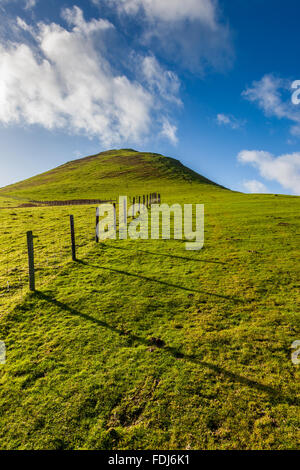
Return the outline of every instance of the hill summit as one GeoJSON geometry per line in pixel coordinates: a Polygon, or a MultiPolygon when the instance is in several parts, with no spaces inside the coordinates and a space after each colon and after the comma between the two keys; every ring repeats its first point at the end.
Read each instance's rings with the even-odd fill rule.
{"type": "Polygon", "coordinates": [[[71,161],[44,173],[0,189],[0,195],[13,197],[28,200],[59,200],[81,198],[95,198],[105,196],[111,196],[125,192],[129,194],[138,192],[148,192],[161,190],[166,187],[185,187],[191,184],[201,185],[203,189],[208,186],[221,189],[220,186],[185,166],[178,160],[155,153],[138,152],[132,149],[122,149],[105,151],[98,154],[71,161]]]}

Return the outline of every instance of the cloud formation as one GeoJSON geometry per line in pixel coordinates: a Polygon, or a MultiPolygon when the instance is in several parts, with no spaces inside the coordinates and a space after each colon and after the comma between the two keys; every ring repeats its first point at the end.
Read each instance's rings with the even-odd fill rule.
{"type": "Polygon", "coordinates": [[[248,100],[256,103],[266,116],[271,117],[275,117],[279,119],[286,119],[294,123],[290,130],[293,135],[300,135],[300,107],[293,104],[292,101],[292,90],[291,88],[292,82],[272,75],[266,75],[259,81],[254,81],[251,86],[241,94],[248,100]]]}
{"type": "Polygon", "coordinates": [[[171,124],[168,118],[163,118],[161,135],[166,137],[169,141],[175,145],[176,145],[178,141],[177,134],[177,128],[176,126],[171,124]]]}
{"type": "Polygon", "coordinates": [[[26,0],[25,7],[25,9],[30,9],[35,7],[38,0],[26,0]]]}
{"type": "Polygon", "coordinates": [[[211,0],[160,0],[108,0],[108,2],[116,6],[119,11],[129,14],[136,14],[142,10],[150,19],[157,19],[165,21],[198,20],[206,24],[213,29],[217,27],[215,2],[211,0]]]}
{"type": "Polygon", "coordinates": [[[220,125],[222,125],[230,127],[230,128],[235,130],[240,128],[241,127],[245,124],[245,122],[238,119],[231,115],[226,115],[221,113],[217,115],[217,123],[220,125]]]}
{"type": "Polygon", "coordinates": [[[203,74],[206,70],[211,68],[223,70],[231,66],[233,58],[233,51],[230,28],[222,22],[217,0],[92,0],[93,4],[98,4],[100,8],[104,3],[119,13],[120,17],[134,19],[137,33],[136,41],[151,48],[158,56],[196,73],[203,74]]]}
{"type": "Polygon", "coordinates": [[[170,123],[168,128],[162,109],[169,102],[178,104],[179,81],[176,75],[163,69],[153,56],[143,58],[144,80],[130,79],[124,74],[112,67],[106,53],[109,40],[115,29],[112,23],[102,18],[85,21],[81,8],[64,9],[63,16],[69,27],[65,28],[55,23],[47,24],[42,22],[32,28],[18,17],[17,26],[24,34],[32,38],[22,42],[0,44],[0,121],[4,124],[20,123],[37,124],[49,129],[62,128],[71,133],[82,134],[92,137],[98,137],[104,145],[123,143],[127,141],[138,142],[153,130],[153,122],[157,122],[155,115],[159,109],[161,122],[161,133],[174,143],[176,139],[176,127],[170,123]]]}
{"type": "Polygon", "coordinates": [[[252,193],[266,193],[268,192],[266,187],[262,182],[255,180],[254,180],[243,181],[243,185],[247,192],[252,193]]]}
{"type": "Polygon", "coordinates": [[[147,56],[142,59],[141,68],[143,76],[149,87],[153,92],[157,92],[166,100],[174,103],[178,105],[182,105],[182,102],[179,97],[180,83],[179,79],[175,73],[167,70],[163,70],[157,60],[154,56],[147,56]]]}
{"type": "Polygon", "coordinates": [[[285,154],[277,157],[274,156],[268,152],[255,150],[252,151],[244,150],[238,154],[238,161],[244,164],[248,164],[258,169],[260,176],[266,179],[275,181],[282,185],[283,188],[290,190],[296,195],[300,195],[300,153],[285,154]]]}
{"type": "MultiPolygon", "coordinates": [[[[22,0],[23,6],[26,10],[31,9],[35,7],[38,1],[39,0],[22,0]]],[[[19,1],[20,0],[0,0],[0,8],[2,4],[3,5],[8,4],[10,2],[15,2],[15,3],[19,1]]]]}

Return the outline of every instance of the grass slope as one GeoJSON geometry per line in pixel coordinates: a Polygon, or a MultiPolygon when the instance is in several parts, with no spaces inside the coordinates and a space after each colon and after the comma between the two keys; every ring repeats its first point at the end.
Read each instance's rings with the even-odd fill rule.
{"type": "Polygon", "coordinates": [[[4,188],[0,189],[0,196],[10,196],[24,200],[52,200],[101,198],[105,195],[115,197],[123,191],[128,195],[133,195],[137,192],[149,192],[160,191],[166,187],[178,191],[188,183],[203,186],[203,190],[212,185],[216,188],[221,188],[211,181],[201,176],[183,165],[177,160],[157,154],[136,152],[130,149],[105,151],[99,154],[72,161],[50,171],[4,188]]]}
{"type": "MultiPolygon", "coordinates": [[[[203,184],[195,178],[194,182],[166,177],[161,191],[164,202],[205,203],[205,246],[200,252],[186,253],[183,241],[121,240],[93,243],[95,207],[76,207],[8,209],[0,210],[0,338],[7,344],[7,363],[0,366],[0,449],[299,449],[299,367],[292,365],[290,345],[300,337],[299,292],[299,264],[297,258],[299,243],[299,197],[264,195],[245,195],[223,190],[211,184],[203,184]],[[38,292],[30,295],[26,290],[26,258],[25,231],[31,229],[35,235],[38,292]],[[79,262],[70,262],[68,216],[74,213],[79,262]],[[5,283],[10,278],[9,292],[5,283]]],[[[127,184],[135,194],[139,192],[133,184],[134,174],[118,177],[123,191],[127,184]]],[[[24,188],[17,187],[11,196],[25,197],[24,188]]],[[[52,200],[59,197],[57,185],[54,192],[43,190],[52,200]]],[[[79,191],[75,197],[97,197],[98,193],[83,193],[79,191]]],[[[25,196],[38,199],[34,192],[25,196]]],[[[109,188],[101,194],[110,196],[109,188]]]]}

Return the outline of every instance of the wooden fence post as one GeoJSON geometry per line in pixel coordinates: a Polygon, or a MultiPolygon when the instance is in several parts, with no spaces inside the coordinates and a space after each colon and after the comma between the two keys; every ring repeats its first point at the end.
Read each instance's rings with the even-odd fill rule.
{"type": "Polygon", "coordinates": [[[30,291],[35,291],[35,280],[34,259],[34,253],[33,240],[33,236],[32,231],[28,231],[27,234],[27,239],[28,257],[29,277],[29,285],[30,291]]]}
{"type": "Polygon", "coordinates": [[[75,261],[76,261],[76,252],[75,237],[74,220],[74,216],[72,215],[70,215],[70,226],[71,234],[72,252],[72,260],[75,261]]]}
{"type": "Polygon", "coordinates": [[[96,211],[96,236],[95,240],[97,244],[99,241],[99,234],[98,230],[99,218],[99,209],[97,206],[96,211]]]}
{"type": "Polygon", "coordinates": [[[117,220],[116,207],[116,203],[113,203],[114,213],[114,229],[116,233],[117,227],[117,220]]]}
{"type": "Polygon", "coordinates": [[[120,196],[119,199],[119,240],[123,240],[127,239],[127,196],[120,196]]]}

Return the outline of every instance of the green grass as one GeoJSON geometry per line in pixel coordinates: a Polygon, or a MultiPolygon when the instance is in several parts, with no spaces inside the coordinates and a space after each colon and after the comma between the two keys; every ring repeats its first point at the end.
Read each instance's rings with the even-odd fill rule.
{"type": "MultiPolygon", "coordinates": [[[[299,216],[299,197],[267,195],[245,195],[231,192],[192,176],[188,181],[177,176],[177,165],[166,177],[145,176],[144,187],[132,176],[116,176],[117,183],[108,188],[103,184],[100,197],[124,193],[128,184],[129,194],[143,194],[148,187],[161,191],[163,202],[205,203],[205,247],[199,252],[185,252],[184,241],[122,240],[93,243],[95,206],[15,209],[8,207],[0,211],[0,337],[7,344],[7,363],[0,366],[0,449],[299,449],[299,367],[292,364],[290,346],[294,340],[300,339],[299,290],[299,216]],[[25,230],[33,230],[35,237],[38,292],[31,294],[27,292],[25,230]],[[79,262],[71,263],[68,218],[71,212],[75,217],[79,262]]],[[[25,199],[58,198],[60,185],[53,180],[53,192],[42,185],[17,187],[2,196],[7,207],[16,197],[25,199]]],[[[92,187],[72,194],[77,198],[99,197],[92,187]]],[[[78,188],[87,183],[76,176],[78,188]]],[[[61,193],[61,199],[71,198],[71,193],[61,193]]]]}
{"type": "Polygon", "coordinates": [[[159,191],[167,187],[168,191],[176,194],[188,186],[197,185],[204,190],[214,187],[217,192],[221,187],[184,166],[178,160],[151,153],[140,153],[129,149],[103,152],[96,155],[69,162],[57,168],[15,184],[0,189],[0,198],[6,196],[22,200],[43,200],[90,199],[100,199],[104,196],[109,198],[116,197],[123,191],[128,195],[159,191]]]}

